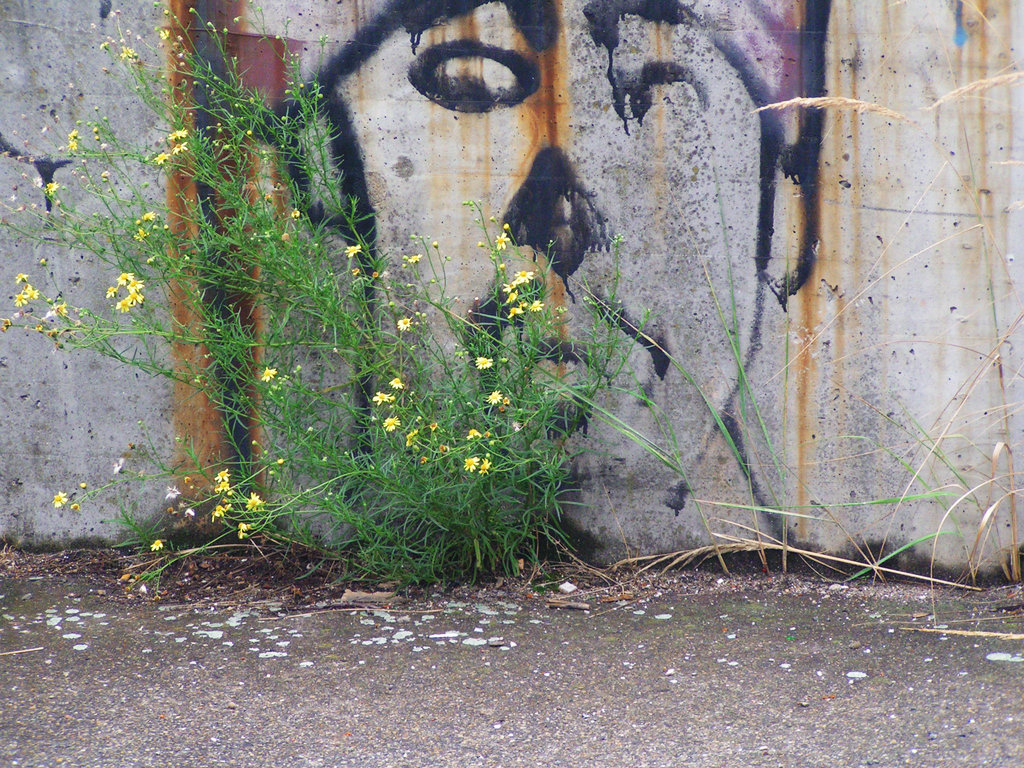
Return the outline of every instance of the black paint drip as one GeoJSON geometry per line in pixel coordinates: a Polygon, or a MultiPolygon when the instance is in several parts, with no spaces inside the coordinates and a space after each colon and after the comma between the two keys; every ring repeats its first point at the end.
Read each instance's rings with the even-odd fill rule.
{"type": "Polygon", "coordinates": [[[547,254],[552,271],[562,279],[571,298],[575,299],[568,285],[568,278],[579,268],[588,252],[596,250],[607,250],[611,243],[606,231],[606,218],[591,200],[592,195],[579,183],[569,160],[559,148],[547,147],[537,153],[528,175],[513,198],[504,217],[518,245],[529,246],[538,252],[547,254]]]}
{"type": "MultiPolygon", "coordinates": [[[[39,175],[43,189],[54,180],[54,175],[57,170],[72,163],[67,159],[54,159],[47,157],[35,157],[18,152],[13,146],[3,138],[0,133],[0,156],[8,156],[20,162],[32,164],[39,175]]],[[[52,199],[44,193],[45,210],[49,213],[52,209],[52,199]]]]}

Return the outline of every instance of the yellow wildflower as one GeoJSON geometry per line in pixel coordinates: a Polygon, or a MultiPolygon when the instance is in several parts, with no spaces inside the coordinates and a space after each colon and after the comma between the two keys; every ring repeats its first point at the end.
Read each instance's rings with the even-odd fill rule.
{"type": "Polygon", "coordinates": [[[68,312],[66,303],[63,302],[58,304],[53,305],[53,310],[58,316],[63,317],[67,317],[68,312]]]}
{"type": "Polygon", "coordinates": [[[127,60],[138,60],[139,56],[137,52],[133,49],[127,46],[122,46],[120,52],[119,57],[122,61],[127,60]]]}
{"type": "Polygon", "coordinates": [[[487,401],[489,404],[496,405],[502,401],[503,395],[500,391],[494,391],[487,397],[487,401]]]}
{"type": "Polygon", "coordinates": [[[535,273],[532,271],[518,271],[513,281],[513,285],[521,285],[533,280],[535,273]]]}
{"type": "Polygon", "coordinates": [[[481,463],[480,458],[476,456],[472,456],[464,459],[464,470],[471,473],[476,471],[479,467],[481,463]]]}
{"type": "Polygon", "coordinates": [[[358,244],[356,245],[347,247],[345,250],[346,257],[350,259],[362,253],[362,245],[358,244]]]}
{"type": "Polygon", "coordinates": [[[28,283],[29,279],[28,275],[23,273],[19,273],[15,279],[16,283],[28,283]]]}
{"type": "Polygon", "coordinates": [[[518,291],[512,289],[508,294],[506,298],[506,302],[511,304],[513,302],[518,298],[518,291]]]}
{"type": "Polygon", "coordinates": [[[420,430],[414,429],[406,435],[406,447],[410,447],[414,444],[420,430]]]}
{"type": "Polygon", "coordinates": [[[112,298],[116,296],[118,292],[117,287],[111,286],[106,291],[106,298],[112,298]]]}
{"type": "Polygon", "coordinates": [[[528,310],[535,313],[542,311],[544,306],[542,302],[538,300],[535,300],[529,305],[528,310]]]}
{"type": "Polygon", "coordinates": [[[480,465],[479,469],[479,473],[482,475],[488,473],[492,465],[492,463],[488,454],[483,460],[480,465]]]}
{"type": "Polygon", "coordinates": [[[520,305],[514,307],[510,307],[508,317],[511,319],[518,315],[523,314],[523,304],[518,304],[520,305]]]}
{"type": "Polygon", "coordinates": [[[35,300],[40,298],[40,292],[35,288],[29,284],[26,284],[22,290],[22,294],[23,292],[28,300],[35,300]]]}
{"type": "Polygon", "coordinates": [[[476,439],[482,437],[482,433],[475,429],[476,428],[471,428],[467,434],[467,440],[476,439]]]}
{"type": "Polygon", "coordinates": [[[70,500],[66,493],[62,492],[58,492],[58,493],[54,495],[52,504],[56,508],[60,508],[64,506],[70,500]]]}
{"type": "Polygon", "coordinates": [[[395,401],[395,396],[388,393],[378,391],[371,400],[376,405],[382,405],[392,403],[395,401]]]}
{"type": "Polygon", "coordinates": [[[157,539],[152,542],[150,547],[151,551],[161,551],[164,547],[164,543],[162,539],[157,539]]]}
{"type": "Polygon", "coordinates": [[[393,432],[397,427],[401,426],[401,422],[399,418],[393,416],[385,419],[383,423],[383,426],[386,432],[393,432]]]}
{"type": "Polygon", "coordinates": [[[301,216],[301,212],[297,209],[293,209],[290,214],[291,218],[295,219],[299,219],[301,216]]]}
{"type": "Polygon", "coordinates": [[[251,529],[251,525],[243,522],[238,524],[238,539],[243,539],[245,538],[250,534],[248,533],[251,529]]]}
{"type": "Polygon", "coordinates": [[[148,222],[154,221],[156,219],[156,215],[154,211],[149,211],[144,213],[141,217],[141,221],[148,222]]]}
{"type": "Polygon", "coordinates": [[[148,238],[149,234],[145,229],[139,227],[133,237],[134,240],[141,242],[148,238]]]}
{"type": "Polygon", "coordinates": [[[482,356],[476,357],[475,364],[477,369],[483,370],[491,368],[493,365],[493,360],[494,359],[482,356]]]}
{"type": "Polygon", "coordinates": [[[226,469],[219,472],[215,477],[217,484],[214,489],[216,493],[225,493],[231,491],[229,470],[226,469]]]}
{"type": "Polygon", "coordinates": [[[68,134],[67,141],[68,150],[73,152],[79,149],[79,141],[80,135],[77,129],[75,129],[68,134]]]}
{"type": "Polygon", "coordinates": [[[117,302],[115,306],[117,310],[123,313],[128,313],[135,304],[135,303],[130,296],[124,298],[117,302]]]}
{"type": "Polygon", "coordinates": [[[409,330],[412,326],[412,320],[409,318],[401,318],[397,323],[397,327],[400,332],[404,332],[409,330]]]}
{"type": "Polygon", "coordinates": [[[168,139],[171,142],[184,140],[184,139],[188,138],[188,131],[184,129],[180,129],[169,134],[168,139]]]}
{"type": "Polygon", "coordinates": [[[410,264],[415,264],[419,262],[422,258],[422,254],[416,254],[404,258],[410,264]]]}
{"type": "Polygon", "coordinates": [[[23,290],[17,294],[14,298],[14,302],[16,307],[20,307],[25,305],[28,303],[28,299],[23,290]]]}
{"type": "Polygon", "coordinates": [[[44,190],[46,197],[51,198],[53,197],[60,187],[60,185],[56,182],[50,182],[45,185],[44,190]]]}
{"type": "Polygon", "coordinates": [[[158,166],[162,166],[170,159],[170,155],[164,152],[161,152],[153,158],[153,162],[158,166]]]}
{"type": "Polygon", "coordinates": [[[495,245],[496,249],[500,251],[506,249],[510,243],[510,239],[507,234],[503,233],[495,239],[495,245]]]}
{"type": "Polygon", "coordinates": [[[404,384],[399,377],[395,377],[389,382],[389,386],[393,389],[397,390],[401,390],[405,388],[404,384]]]}
{"type": "Polygon", "coordinates": [[[256,492],[252,492],[246,502],[246,509],[250,511],[258,510],[265,502],[256,492]]]}
{"type": "Polygon", "coordinates": [[[260,375],[260,379],[265,382],[269,382],[273,380],[276,376],[278,372],[277,368],[266,367],[260,375]]]}

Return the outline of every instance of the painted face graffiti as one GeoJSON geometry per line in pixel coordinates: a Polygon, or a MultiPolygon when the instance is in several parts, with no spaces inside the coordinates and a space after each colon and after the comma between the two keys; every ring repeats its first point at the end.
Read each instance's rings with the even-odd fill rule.
{"type": "MultiPolygon", "coordinates": [[[[813,264],[817,235],[813,205],[821,131],[820,115],[754,111],[767,103],[798,95],[818,95],[829,3],[759,0],[682,3],[665,0],[436,0],[432,2],[388,2],[321,66],[315,77],[329,97],[328,118],[336,132],[335,162],[366,218],[364,235],[384,253],[400,253],[411,232],[438,238],[454,259],[458,294],[468,301],[480,290],[489,267],[474,248],[476,233],[461,202],[474,199],[509,228],[520,247],[551,268],[552,286],[572,309],[574,281],[584,279],[599,296],[610,288],[616,268],[624,275],[618,289],[620,327],[639,341],[635,364],[642,386],[672,425],[677,454],[685,467],[710,463],[725,429],[756,501],[765,503],[742,423],[746,415],[737,404],[740,372],[769,379],[776,362],[758,354],[767,314],[800,288],[813,264]],[[794,178],[792,211],[778,210],[776,200],[782,177],[794,178]],[[610,248],[615,234],[626,240],[617,262],[610,248]]],[[[637,492],[680,513],[692,488],[652,467],[638,469],[637,492]]],[[[650,409],[631,405],[620,415],[642,432],[659,433],[664,427],[650,409]]],[[[581,466],[581,477],[597,489],[603,469],[581,466]]]]}

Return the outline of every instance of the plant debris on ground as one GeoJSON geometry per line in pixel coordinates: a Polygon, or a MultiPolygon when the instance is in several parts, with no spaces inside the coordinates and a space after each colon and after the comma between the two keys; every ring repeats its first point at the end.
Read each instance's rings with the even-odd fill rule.
{"type": "Polygon", "coordinates": [[[955,597],[968,608],[958,623],[960,630],[985,629],[994,616],[1024,618],[1024,589],[1019,585],[1005,585],[964,593],[941,586],[889,581],[830,582],[815,576],[732,568],[729,577],[711,569],[693,569],[663,573],[601,569],[578,562],[546,563],[519,577],[458,586],[408,586],[399,590],[394,582],[361,582],[346,577],[318,559],[298,552],[289,558],[259,556],[252,548],[233,552],[204,552],[182,559],[166,569],[158,581],[139,578],[152,564],[147,556],[120,549],[79,549],[42,553],[3,547],[0,551],[0,579],[57,579],[117,602],[157,603],[178,605],[241,606],[276,614],[431,605],[437,601],[492,597],[557,609],[585,609],[595,616],[625,605],[643,604],[664,596],[760,594],[767,600],[789,596],[819,597],[835,591],[862,590],[873,598],[903,602],[955,597]],[[576,589],[561,589],[567,583],[576,589]]]}

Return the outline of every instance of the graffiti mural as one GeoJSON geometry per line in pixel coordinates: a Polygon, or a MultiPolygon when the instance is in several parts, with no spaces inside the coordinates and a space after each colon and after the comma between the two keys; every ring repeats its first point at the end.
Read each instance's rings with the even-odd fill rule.
{"type": "MultiPolygon", "coordinates": [[[[463,199],[480,200],[529,252],[547,259],[570,309],[577,300],[573,281],[584,279],[597,294],[609,289],[614,269],[622,270],[614,315],[623,331],[638,340],[638,382],[665,414],[682,464],[696,471],[683,479],[640,462],[617,460],[580,468],[580,481],[600,503],[602,486],[626,466],[639,466],[635,489],[645,504],[680,514],[716,440],[728,442],[755,504],[771,505],[743,427],[741,373],[756,374],[766,316],[781,314],[812,273],[819,244],[817,183],[824,114],[814,110],[754,111],[759,107],[798,96],[822,96],[829,0],[709,0],[685,3],[668,0],[504,0],[395,0],[362,19],[349,39],[337,42],[312,77],[328,96],[325,116],[336,137],[332,149],[337,171],[365,217],[362,234],[385,253],[401,252],[410,232],[449,237],[466,227],[457,219],[463,199]],[[779,210],[778,189],[784,179],[790,184],[789,211],[779,210]],[[615,264],[610,247],[616,234],[627,244],[615,264]]],[[[465,295],[472,296],[477,273],[470,244],[454,243],[465,295]]],[[[665,425],[639,407],[620,415],[638,428],[665,431],[665,425]]]]}

